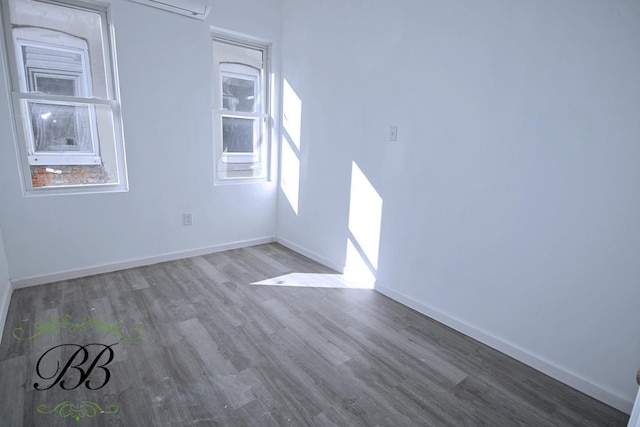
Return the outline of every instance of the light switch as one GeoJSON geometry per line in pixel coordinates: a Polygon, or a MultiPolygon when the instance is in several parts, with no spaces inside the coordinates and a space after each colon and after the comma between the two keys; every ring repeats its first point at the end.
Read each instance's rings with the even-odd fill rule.
{"type": "Polygon", "coordinates": [[[193,225],[193,214],[189,212],[187,212],[183,214],[183,223],[185,226],[189,226],[193,225]]]}
{"type": "Polygon", "coordinates": [[[391,125],[389,128],[389,141],[397,141],[397,135],[398,129],[397,125],[391,125]]]}

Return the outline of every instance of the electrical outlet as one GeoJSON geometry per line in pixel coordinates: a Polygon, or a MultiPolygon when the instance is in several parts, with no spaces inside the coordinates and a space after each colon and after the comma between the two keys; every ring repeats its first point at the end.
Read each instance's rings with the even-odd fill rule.
{"type": "Polygon", "coordinates": [[[397,125],[392,125],[390,126],[389,127],[389,141],[397,141],[397,135],[398,129],[397,125]]]}
{"type": "Polygon", "coordinates": [[[187,226],[193,225],[193,214],[191,213],[184,213],[183,216],[183,223],[186,227],[187,226]]]}

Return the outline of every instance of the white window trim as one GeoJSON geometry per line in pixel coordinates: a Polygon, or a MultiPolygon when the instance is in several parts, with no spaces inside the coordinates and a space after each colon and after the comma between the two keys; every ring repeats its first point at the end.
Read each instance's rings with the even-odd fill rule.
{"type": "MultiPolygon", "coordinates": [[[[258,72],[258,79],[261,79],[261,88],[262,96],[255,105],[259,112],[252,113],[232,111],[222,108],[222,99],[216,99],[214,90],[213,108],[214,154],[214,185],[239,184],[244,183],[263,182],[271,180],[272,144],[272,128],[273,124],[271,99],[272,93],[271,82],[269,78],[271,71],[271,43],[265,40],[230,31],[212,27],[211,37],[213,41],[234,44],[262,51],[263,55],[263,66],[258,72]],[[261,134],[262,142],[259,150],[255,150],[251,153],[223,153],[222,146],[222,117],[231,117],[259,119],[258,126],[262,127],[261,134]],[[241,159],[234,160],[233,157],[252,156],[251,161],[245,162],[250,167],[260,164],[263,170],[262,176],[238,177],[219,177],[218,168],[218,155],[221,161],[228,164],[236,162],[241,163],[241,159]],[[217,104],[221,108],[216,108],[217,104]]],[[[224,74],[232,76],[237,73],[240,78],[245,78],[249,75],[231,66],[233,63],[227,62],[227,68],[224,74]]],[[[219,71],[217,92],[222,94],[223,62],[219,71]]],[[[255,68],[245,64],[239,64],[243,67],[255,68]]]]}

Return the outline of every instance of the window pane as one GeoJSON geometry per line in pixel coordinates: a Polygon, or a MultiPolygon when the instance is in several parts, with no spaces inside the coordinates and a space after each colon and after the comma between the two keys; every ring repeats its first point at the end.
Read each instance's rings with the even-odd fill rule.
{"type": "MultiPolygon", "coordinates": [[[[78,103],[71,105],[59,105],[55,107],[67,107],[76,108],[76,111],[87,111],[92,117],[93,122],[91,132],[98,135],[101,145],[99,156],[80,151],[52,151],[52,148],[29,155],[30,167],[30,177],[33,187],[79,186],[87,185],[118,184],[123,179],[122,172],[118,167],[118,154],[116,146],[117,132],[114,124],[112,107],[107,105],[90,105],[78,103]]],[[[77,134],[90,131],[76,128],[77,134]]],[[[63,145],[68,141],[62,140],[63,145]]]]}
{"type": "Polygon", "coordinates": [[[255,112],[256,81],[252,79],[244,79],[239,77],[223,76],[223,109],[234,111],[247,112],[255,112]]]}
{"type": "MultiPolygon", "coordinates": [[[[27,91],[74,96],[81,95],[86,96],[90,95],[77,93],[77,82],[80,76],[85,72],[82,55],[76,51],[68,49],[62,46],[56,49],[41,46],[25,45],[22,49],[22,61],[27,77],[27,91]]],[[[87,49],[85,41],[78,39],[76,43],[85,50],[87,49]]],[[[20,35],[25,36],[28,31],[22,31],[20,35]]],[[[30,43],[34,42],[20,39],[21,42],[30,43]]],[[[72,37],[65,34],[67,38],[72,37]]]]}
{"type": "Polygon", "coordinates": [[[29,101],[29,109],[35,148],[35,152],[76,152],[93,153],[93,146],[89,127],[90,107],[83,105],[79,106],[73,105],[62,105],[29,101]]]}
{"type": "Polygon", "coordinates": [[[223,129],[223,153],[252,153],[254,150],[254,131],[256,119],[235,118],[229,117],[222,117],[223,129]]]}
{"type": "Polygon", "coordinates": [[[72,96],[76,96],[76,80],[64,78],[46,77],[37,76],[35,79],[36,81],[36,91],[41,93],[50,94],[72,96]]]}

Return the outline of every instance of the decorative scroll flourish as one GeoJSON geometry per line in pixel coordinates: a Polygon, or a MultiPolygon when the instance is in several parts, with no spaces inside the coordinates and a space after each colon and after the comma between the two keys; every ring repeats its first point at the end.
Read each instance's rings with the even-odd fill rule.
{"type": "Polygon", "coordinates": [[[92,418],[99,414],[117,414],[119,411],[119,407],[114,404],[109,405],[104,409],[97,403],[90,401],[84,401],[79,404],[75,404],[69,401],[64,401],[55,405],[50,411],[47,404],[39,405],[36,409],[38,413],[46,415],[47,414],[56,414],[63,418],[74,418],[77,423],[83,418],[92,418]]]}
{"type": "Polygon", "coordinates": [[[58,334],[61,329],[65,329],[70,333],[74,333],[78,332],[83,333],[89,329],[93,329],[102,334],[111,334],[126,341],[134,341],[139,340],[143,335],[142,327],[132,327],[128,334],[124,329],[122,322],[111,323],[107,322],[102,318],[95,319],[90,315],[86,315],[83,322],[73,322],[71,316],[67,314],[62,316],[52,316],[49,322],[42,324],[36,321],[34,326],[35,332],[31,336],[27,336],[25,329],[20,327],[15,328],[12,332],[13,337],[18,340],[31,340],[45,333],[58,334]]]}

